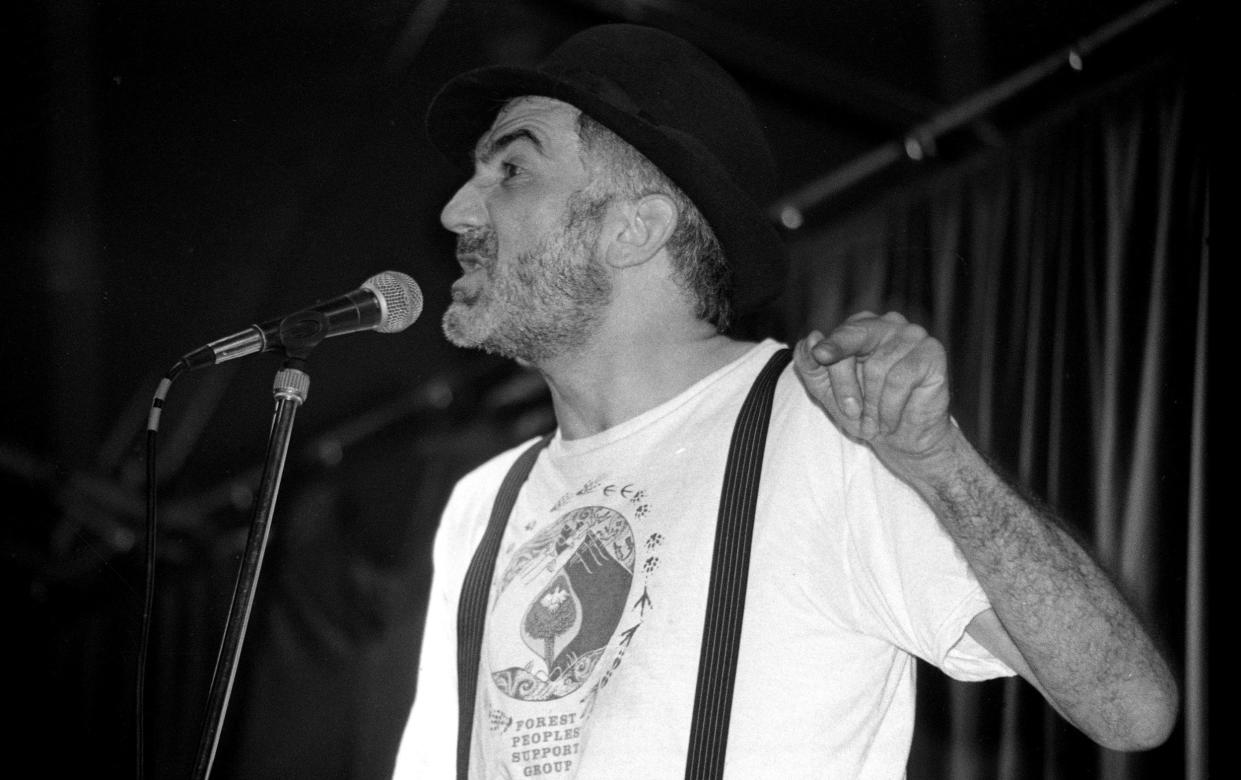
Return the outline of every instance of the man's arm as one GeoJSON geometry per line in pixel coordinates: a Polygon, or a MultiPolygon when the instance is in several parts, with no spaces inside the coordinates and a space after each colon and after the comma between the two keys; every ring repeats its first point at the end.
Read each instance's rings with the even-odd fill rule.
{"type": "Polygon", "coordinates": [[[1030,681],[1058,712],[1102,746],[1119,750],[1149,749],[1163,742],[1174,727],[1178,706],[1177,686],[1166,662],[1112,581],[1055,519],[1017,494],[970,444],[948,415],[949,394],[943,345],[895,313],[879,317],[866,313],[854,316],[826,337],[816,331],[796,345],[795,364],[804,384],[846,434],[869,443],[881,461],[925,499],[962,552],[991,602],[994,611],[981,614],[967,628],[974,638],[1030,681]]]}

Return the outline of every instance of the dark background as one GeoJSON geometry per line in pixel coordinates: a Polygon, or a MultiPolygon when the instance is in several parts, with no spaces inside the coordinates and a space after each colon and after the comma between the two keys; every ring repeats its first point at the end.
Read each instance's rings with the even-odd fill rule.
{"type": "MultiPolygon", "coordinates": [[[[157,381],[180,355],[214,338],[349,290],[385,268],[410,273],[427,297],[423,318],[401,335],[362,334],[326,342],[315,351],[245,656],[220,749],[220,776],[380,777],[388,770],[415,681],[414,661],[435,518],[453,479],[470,465],[549,424],[542,390],[515,367],[447,346],[437,326],[456,270],[437,212],[461,178],[428,148],[420,118],[430,95],[450,75],[484,63],[533,61],[573,31],[603,20],[643,21],[681,33],[717,56],[752,90],[770,132],[787,193],[819,179],[1143,5],[1137,2],[926,0],[623,1],[469,0],[47,2],[11,8],[4,35],[11,108],[3,132],[9,199],[3,236],[0,475],[8,507],[0,547],[9,625],[5,645],[13,765],[100,776],[133,774],[134,690],[144,583],[144,425],[157,381]]],[[[271,379],[280,359],[266,354],[183,377],[172,388],[159,439],[160,530],[146,730],[150,774],[188,775],[271,413],[271,379]]],[[[935,160],[897,165],[806,215],[805,231],[822,226],[875,193],[1003,137],[1029,116],[1111,72],[1133,67],[1180,41],[1195,4],[1184,1],[1089,56],[1083,74],[1050,77],[940,140],[935,160]]]]}

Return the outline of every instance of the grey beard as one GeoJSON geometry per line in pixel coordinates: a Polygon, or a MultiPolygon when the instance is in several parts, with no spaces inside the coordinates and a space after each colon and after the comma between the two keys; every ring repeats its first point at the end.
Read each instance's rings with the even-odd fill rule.
{"type": "Polygon", "coordinates": [[[593,259],[579,264],[571,260],[569,265],[550,263],[545,255],[539,259],[527,255],[519,259],[514,279],[498,285],[495,279],[490,280],[491,286],[471,303],[454,302],[445,313],[442,323],[445,336],[456,346],[479,349],[508,358],[536,364],[580,350],[590,338],[611,295],[611,284],[605,269],[593,259]]]}

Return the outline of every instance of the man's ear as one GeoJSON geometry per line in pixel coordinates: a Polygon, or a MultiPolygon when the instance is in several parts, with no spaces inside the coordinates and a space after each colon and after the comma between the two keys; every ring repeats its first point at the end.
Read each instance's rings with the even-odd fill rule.
{"type": "Polygon", "coordinates": [[[676,206],[668,196],[656,193],[643,196],[631,202],[620,204],[618,216],[620,221],[614,228],[613,238],[605,252],[605,257],[609,265],[616,267],[627,267],[640,265],[656,255],[666,244],[675,229],[678,216],[676,206]]]}

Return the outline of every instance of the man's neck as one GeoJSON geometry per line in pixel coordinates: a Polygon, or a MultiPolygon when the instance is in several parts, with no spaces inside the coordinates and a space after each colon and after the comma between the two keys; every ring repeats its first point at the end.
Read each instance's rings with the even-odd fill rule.
{"type": "Polygon", "coordinates": [[[753,343],[741,341],[703,329],[690,333],[670,334],[649,332],[636,338],[600,340],[571,355],[556,358],[538,366],[549,386],[561,435],[566,439],[577,439],[599,433],[635,417],[673,398],[702,379],[740,357],[753,347],[753,343]]]}

